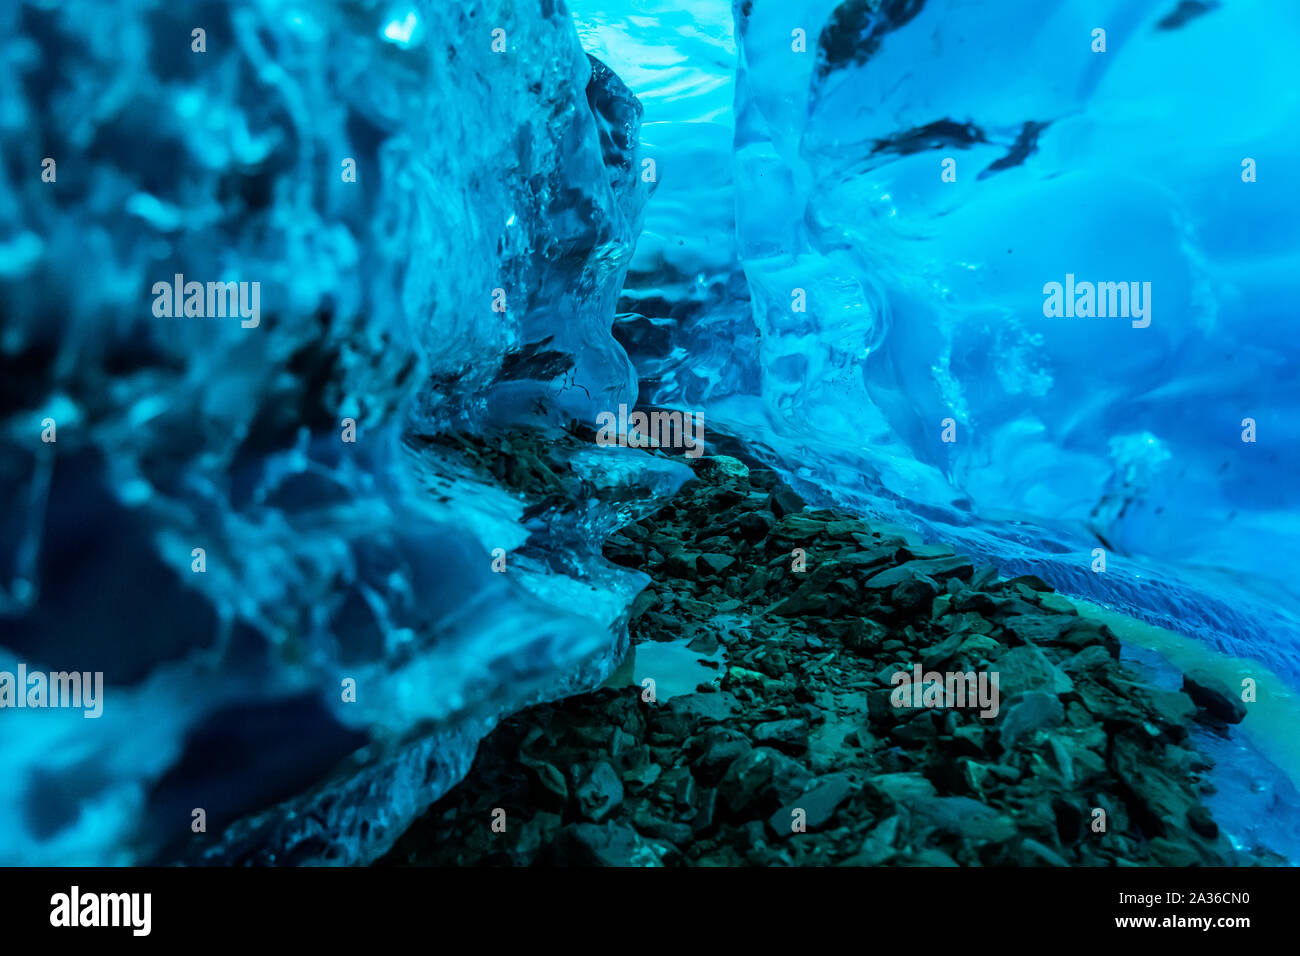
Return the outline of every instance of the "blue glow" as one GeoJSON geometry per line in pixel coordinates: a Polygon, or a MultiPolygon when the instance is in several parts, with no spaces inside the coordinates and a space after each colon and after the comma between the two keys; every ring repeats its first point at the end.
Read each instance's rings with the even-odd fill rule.
{"type": "Polygon", "coordinates": [[[1300,266],[1300,4],[1124,0],[868,3],[853,0],[414,1],[389,8],[326,0],[292,10],[280,0],[114,5],[23,1],[0,6],[0,303],[0,672],[24,666],[104,673],[103,716],[63,710],[0,713],[0,865],[166,861],[368,863],[466,771],[479,740],[507,713],[600,684],[626,650],[626,613],[647,578],[600,557],[610,531],[660,507],[689,476],[683,465],[613,447],[573,453],[559,470],[561,490],[540,514],[436,438],[525,425],[554,428],[638,401],[698,411],[776,466],[809,500],[911,526],[981,559],[1187,635],[1214,650],[1262,663],[1300,692],[1300,348],[1295,301],[1300,266]],[[207,843],[189,841],[196,794],[210,793],[207,843]],[[660,334],[639,343],[627,331],[642,317],[660,334]]]}

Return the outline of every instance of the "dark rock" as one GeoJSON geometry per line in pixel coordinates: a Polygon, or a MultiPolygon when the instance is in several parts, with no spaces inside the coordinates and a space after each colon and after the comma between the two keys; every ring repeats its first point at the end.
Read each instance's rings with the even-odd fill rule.
{"type": "Polygon", "coordinates": [[[928,671],[936,668],[949,660],[957,653],[967,636],[963,633],[957,633],[926,650],[922,657],[922,664],[923,670],[928,671]]]}
{"type": "Polygon", "coordinates": [[[872,725],[879,727],[889,727],[900,720],[899,710],[893,706],[891,699],[892,690],[887,688],[868,691],[866,695],[869,719],[872,725]]]}
{"type": "Polygon", "coordinates": [[[933,560],[942,558],[955,557],[954,552],[946,546],[930,544],[908,544],[902,549],[909,559],[926,560],[933,560]]]}
{"type": "Polygon", "coordinates": [[[1005,708],[999,727],[999,735],[1003,746],[1009,749],[1015,746],[1016,742],[1038,730],[1056,727],[1064,720],[1064,708],[1057,695],[1038,691],[1030,691],[1005,708]]]}
{"type": "Polygon", "coordinates": [[[643,804],[633,816],[632,822],[639,834],[652,840],[667,842],[679,847],[686,846],[694,836],[691,825],[659,816],[649,805],[643,804]]]}
{"type": "Polygon", "coordinates": [[[832,605],[840,605],[838,597],[827,592],[828,572],[834,569],[828,565],[819,569],[803,583],[793,595],[773,607],[771,613],[788,617],[829,616],[832,605]]]}
{"type": "Polygon", "coordinates": [[[644,839],[630,826],[612,821],[601,825],[590,823],[576,823],[561,829],[554,846],[555,858],[558,865],[573,866],[633,867],[663,866],[667,848],[644,839]]]}
{"type": "Polygon", "coordinates": [[[1060,595],[1052,593],[1039,593],[1038,598],[1038,603],[1044,610],[1057,615],[1077,616],[1078,610],[1070,600],[1060,595]]]}
{"type": "Polygon", "coordinates": [[[900,861],[900,866],[915,867],[955,867],[959,865],[951,856],[935,848],[924,848],[905,859],[900,861]]]}
{"type": "Polygon", "coordinates": [[[543,761],[528,761],[527,763],[538,792],[542,795],[540,801],[544,806],[563,807],[568,801],[568,786],[563,774],[551,764],[543,761]]]}
{"type": "Polygon", "coordinates": [[[739,757],[753,749],[751,741],[737,730],[721,727],[715,727],[703,733],[700,738],[699,756],[693,761],[692,768],[699,781],[706,786],[716,785],[726,771],[739,757]]]}
{"type": "Polygon", "coordinates": [[[976,633],[965,636],[959,651],[973,662],[992,659],[1003,649],[1004,645],[982,634],[976,633]]]}
{"type": "Polygon", "coordinates": [[[1036,592],[1053,592],[1054,590],[1051,586],[1035,575],[1030,574],[1015,577],[999,583],[997,586],[1001,588],[1012,588],[1018,585],[1022,585],[1036,592]]]}
{"type": "Polygon", "coordinates": [[[699,556],[696,563],[697,569],[702,573],[716,575],[722,574],[736,563],[736,559],[728,555],[717,553],[704,553],[699,556]]]}
{"type": "Polygon", "coordinates": [[[739,814],[753,809],[760,813],[770,812],[772,807],[785,803],[800,793],[812,775],[795,761],[774,749],[766,747],[758,747],[736,759],[728,768],[718,787],[720,797],[732,811],[739,814]]]}
{"type": "Polygon", "coordinates": [[[986,734],[985,729],[977,725],[965,725],[956,727],[945,744],[945,748],[955,756],[980,757],[985,753],[986,743],[986,734]]]}
{"type": "Polygon", "coordinates": [[[969,560],[955,557],[930,560],[912,560],[881,572],[868,579],[864,584],[867,589],[876,590],[892,589],[902,582],[918,578],[930,578],[942,581],[954,576],[969,575],[972,567],[969,560]]]}
{"type": "Polygon", "coordinates": [[[1112,660],[1119,660],[1120,644],[1118,639],[1107,625],[1084,619],[1075,619],[1074,626],[1063,632],[1055,642],[1057,645],[1076,650],[1082,650],[1092,646],[1101,646],[1112,660]]]}
{"type": "Polygon", "coordinates": [[[1219,828],[1207,809],[1202,805],[1195,805],[1187,811],[1187,820],[1194,832],[1208,839],[1216,839],[1219,835],[1219,828]]]}
{"type": "Polygon", "coordinates": [[[793,513],[781,518],[774,527],[772,533],[773,538],[783,549],[790,544],[807,544],[823,535],[826,530],[826,523],[815,515],[804,513],[793,513]]]}
{"type": "Polygon", "coordinates": [[[1186,785],[1186,775],[1183,769],[1163,764],[1145,742],[1132,735],[1113,738],[1111,749],[1111,765],[1122,784],[1127,787],[1131,794],[1130,809],[1139,825],[1153,834],[1168,835],[1182,827],[1190,809],[1197,805],[1197,800],[1186,785]]]}
{"type": "Polygon", "coordinates": [[[1062,615],[1035,615],[1013,615],[1003,620],[1003,625],[1009,634],[1015,638],[1018,643],[1043,644],[1052,644],[1057,642],[1064,633],[1075,625],[1077,621],[1062,615]]]}
{"type": "Polygon", "coordinates": [[[620,778],[629,792],[639,793],[655,783],[662,774],[662,767],[658,763],[650,762],[646,751],[647,759],[643,762],[632,765],[621,773],[620,778]]]}
{"type": "Polygon", "coordinates": [[[741,515],[738,521],[738,526],[743,538],[752,543],[757,543],[767,536],[772,530],[772,519],[762,512],[749,512],[741,515]]]}
{"type": "Polygon", "coordinates": [[[1055,666],[1041,650],[1031,645],[1023,645],[1011,649],[1000,655],[995,662],[994,666],[999,675],[999,691],[1004,700],[1031,690],[1042,690],[1053,694],[1068,693],[1072,688],[1072,680],[1055,666]]]}
{"type": "Polygon", "coordinates": [[[705,722],[719,722],[727,719],[735,712],[737,705],[734,695],[726,692],[680,694],[672,697],[658,711],[654,712],[657,728],[672,733],[679,738],[689,737],[696,726],[705,722]]]}
{"type": "Polygon", "coordinates": [[[1020,849],[1021,860],[1024,865],[1039,866],[1068,867],[1068,862],[1055,851],[1041,843],[1032,839],[1025,839],[1022,843],[1020,849]]]}
{"type": "Polygon", "coordinates": [[[1093,677],[1081,675],[1075,682],[1075,691],[1086,709],[1094,718],[1107,724],[1134,723],[1140,722],[1140,716],[1129,702],[1093,677]]]}
{"type": "Polygon", "coordinates": [[[695,805],[698,795],[698,789],[695,779],[689,772],[679,778],[674,794],[674,804],[679,811],[688,811],[692,815],[695,810],[695,805]]]}
{"type": "Polygon", "coordinates": [[[640,741],[633,735],[626,732],[620,726],[615,726],[612,730],[607,751],[610,757],[622,762],[629,759],[634,759],[638,753],[644,753],[644,749],[640,747],[640,741]]]}
{"type": "Polygon", "coordinates": [[[843,539],[851,538],[857,542],[857,536],[864,535],[870,536],[871,532],[866,524],[856,519],[842,520],[837,520],[832,512],[826,513],[828,518],[826,528],[827,532],[832,536],[843,539]]]}
{"type": "Polygon", "coordinates": [[[697,796],[696,813],[691,822],[692,831],[697,835],[707,832],[713,828],[717,821],[718,791],[714,788],[701,789],[697,796]]]}
{"type": "Polygon", "coordinates": [[[420,843],[463,865],[583,862],[709,865],[1030,865],[1225,864],[1233,853],[1201,802],[1206,761],[1196,758],[1187,729],[1191,697],[1154,688],[1118,664],[1115,634],[1032,577],[997,582],[992,569],[976,570],[941,546],[922,545],[903,532],[816,509],[785,511],[756,486],[721,471],[696,469],[701,478],[652,517],[609,538],[605,555],[650,573],[654,582],[638,602],[630,630],[635,641],[683,639],[704,656],[726,649],[725,690],[682,695],[649,707],[635,693],[608,688],[531,709],[503,722],[482,748],[469,777],[435,806],[420,843]],[[1001,714],[981,720],[977,708],[893,708],[891,677],[916,665],[923,671],[974,669],[999,675],[1001,714]],[[602,826],[561,829],[559,812],[524,822],[514,809],[509,840],[463,824],[498,806],[519,808],[562,799],[570,821],[599,820],[602,826]],[[614,804],[601,762],[619,770],[627,794],[614,804]],[[1107,807],[1108,833],[1099,839],[1088,828],[1092,807],[1107,807]],[[675,582],[653,561],[652,549],[671,556],[675,582]],[[807,549],[807,572],[792,571],[790,550],[807,549]],[[795,811],[810,833],[791,840],[795,811]],[[535,781],[510,774],[523,761],[535,781]],[[751,616],[748,627],[719,616],[751,616]],[[859,799],[849,779],[866,780],[859,799]],[[555,766],[576,768],[566,782],[555,766]]]}
{"type": "Polygon", "coordinates": [[[578,784],[575,794],[580,811],[584,817],[594,822],[599,822],[607,817],[624,799],[624,791],[621,779],[610,764],[602,761],[594,765],[578,784]]]}
{"type": "Polygon", "coordinates": [[[867,781],[867,786],[884,797],[892,803],[906,804],[917,799],[937,796],[934,785],[920,773],[906,772],[875,775],[867,781]]]}
{"type": "Polygon", "coordinates": [[[1168,691],[1155,688],[1146,688],[1145,695],[1148,702],[1156,713],[1159,719],[1171,732],[1174,739],[1181,739],[1185,734],[1185,729],[1195,715],[1196,705],[1184,691],[1168,691]]]}
{"type": "Polygon", "coordinates": [[[1172,839],[1168,837],[1156,837],[1149,842],[1148,848],[1154,863],[1159,866],[1174,868],[1185,868],[1198,865],[1203,862],[1197,849],[1180,840],[1172,839]]]}
{"type": "Polygon", "coordinates": [[[894,587],[890,594],[890,602],[896,610],[910,614],[923,613],[928,610],[935,596],[939,593],[940,589],[935,581],[925,576],[909,576],[894,587]]]}
{"type": "Polygon", "coordinates": [[[747,857],[752,864],[760,866],[766,866],[771,864],[773,856],[770,852],[765,839],[764,825],[762,821],[754,820],[745,824],[742,829],[746,836],[746,841],[749,847],[747,857]]]}
{"type": "Polygon", "coordinates": [[[1041,613],[1041,609],[1035,604],[1022,599],[1018,595],[1014,596],[1003,596],[995,599],[991,616],[1001,620],[1015,615],[1033,616],[1041,613]]]}
{"type": "Polygon", "coordinates": [[[930,713],[923,711],[913,719],[892,728],[889,732],[890,739],[908,749],[914,749],[923,747],[934,741],[937,736],[938,732],[930,713]]]}
{"type": "Polygon", "coordinates": [[[1009,839],[1017,833],[1016,825],[1012,820],[977,800],[958,796],[954,797],[920,797],[909,802],[908,806],[918,824],[982,843],[995,843],[1009,839]]]}
{"type": "Polygon", "coordinates": [[[978,615],[987,615],[996,608],[996,603],[991,596],[981,591],[967,589],[961,592],[953,597],[952,606],[953,610],[959,612],[972,612],[978,615]]]}
{"type": "Polygon", "coordinates": [[[769,807],[788,802],[803,792],[812,778],[812,774],[801,764],[780,752],[772,750],[773,770],[768,791],[763,795],[769,807]]]}
{"type": "Polygon", "coordinates": [[[722,509],[729,508],[744,499],[744,494],[733,488],[722,488],[715,494],[713,503],[715,507],[722,509]]]}
{"type": "Polygon", "coordinates": [[[851,859],[855,865],[874,866],[887,861],[896,854],[896,846],[901,826],[900,816],[895,815],[888,818],[873,828],[864,841],[860,853],[851,859]]]}
{"type": "Polygon", "coordinates": [[[773,488],[769,496],[769,508],[778,519],[803,510],[805,504],[801,497],[791,488],[783,483],[773,488]]]}
{"type": "Polygon", "coordinates": [[[562,817],[557,813],[539,812],[532,818],[523,822],[518,829],[514,847],[511,852],[511,862],[517,866],[528,866],[534,861],[542,849],[552,844],[562,825],[562,817]]]}
{"type": "Polygon", "coordinates": [[[863,572],[879,569],[883,570],[884,566],[894,564],[899,553],[899,549],[891,546],[882,546],[854,552],[839,558],[841,565],[863,572]]]}
{"type": "Polygon", "coordinates": [[[702,631],[686,645],[689,649],[705,656],[710,656],[717,652],[720,646],[717,635],[709,631],[702,631]]]}
{"type": "Polygon", "coordinates": [[[659,603],[659,598],[655,591],[651,589],[647,589],[640,593],[634,601],[631,608],[629,616],[629,620],[634,621],[650,610],[654,609],[659,603]]]}
{"type": "Polygon", "coordinates": [[[1246,705],[1230,687],[1215,675],[1199,669],[1195,669],[1184,675],[1183,689],[1199,707],[1203,708],[1213,716],[1229,724],[1241,723],[1247,712],[1246,705]]]}
{"type": "Polygon", "coordinates": [[[1105,674],[1113,664],[1111,656],[1104,647],[1097,645],[1085,647],[1062,665],[1062,669],[1071,676],[1105,674]]]}
{"type": "MultiPolygon", "coordinates": [[[[658,745],[665,745],[692,735],[700,725],[701,720],[699,715],[687,709],[679,707],[670,709],[667,703],[652,711],[650,717],[650,740],[658,745]]],[[[702,698],[710,695],[696,694],[682,696],[697,696],[702,698]]],[[[668,703],[674,703],[678,698],[673,697],[668,703]]]]}
{"type": "Polygon", "coordinates": [[[795,719],[787,719],[757,724],[752,731],[753,739],[755,743],[774,747],[790,755],[797,756],[805,752],[808,747],[808,727],[806,721],[795,719]]]}
{"type": "Polygon", "coordinates": [[[891,746],[879,753],[879,767],[882,772],[888,774],[913,772],[917,765],[916,759],[901,748],[896,746],[891,746]]]}
{"type": "Polygon", "coordinates": [[[784,651],[778,647],[774,647],[756,658],[756,663],[761,672],[771,677],[779,679],[788,673],[789,668],[788,659],[784,651]]]}
{"type": "Polygon", "coordinates": [[[824,778],[808,791],[800,795],[789,804],[773,814],[768,821],[769,827],[779,839],[793,835],[792,825],[795,810],[804,810],[804,820],[807,830],[816,831],[828,825],[841,805],[852,795],[856,788],[848,777],[842,774],[835,774],[824,778]]]}
{"type": "Polygon", "coordinates": [[[882,648],[888,638],[889,630],[882,624],[865,617],[854,617],[836,624],[834,632],[846,647],[859,654],[867,655],[882,648]]]}
{"type": "Polygon", "coordinates": [[[682,550],[678,550],[668,555],[664,562],[664,569],[667,573],[680,578],[694,578],[697,573],[697,562],[699,557],[698,553],[682,550]]]}

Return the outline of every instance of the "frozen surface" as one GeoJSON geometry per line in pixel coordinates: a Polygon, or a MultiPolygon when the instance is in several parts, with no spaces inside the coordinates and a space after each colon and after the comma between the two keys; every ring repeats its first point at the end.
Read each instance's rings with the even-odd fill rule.
{"type": "Polygon", "coordinates": [[[674,491],[685,471],[628,461],[620,448],[587,455],[574,472],[600,481],[554,521],[414,437],[519,421],[525,410],[584,418],[636,395],[632,365],[608,331],[647,190],[635,175],[640,107],[618,78],[587,56],[559,3],[165,2],[71,2],[0,7],[0,303],[0,492],[0,670],[103,672],[103,717],[63,709],[0,711],[0,863],[121,863],[174,858],[304,863],[368,861],[465,770],[477,740],[503,712],[600,682],[626,646],[625,609],[645,580],[598,557],[603,535],[674,491]],[[185,281],[258,283],[261,315],[249,326],[238,316],[158,315],[153,285],[185,281]],[[510,552],[506,574],[490,568],[495,548],[510,552]],[[207,833],[193,833],[194,810],[205,811],[207,833]],[[44,157],[56,160],[54,181],[41,179],[44,157]]]}
{"type": "MultiPolygon", "coordinates": [[[[732,31],[714,30],[718,51],[736,51],[715,72],[735,75],[734,110],[662,160],[659,189],[647,210],[646,232],[673,237],[681,254],[654,259],[639,248],[618,326],[651,401],[702,408],[767,451],[807,495],[914,525],[1015,572],[1036,572],[1062,589],[1192,634],[1231,654],[1263,660],[1300,687],[1300,493],[1300,352],[1294,296],[1300,268],[1300,195],[1288,170],[1300,142],[1300,8],[1280,0],[1217,4],[927,0],[743,0],[732,31]],[[1047,317],[1044,286],[1085,281],[1151,283],[1149,325],[1133,317],[1047,317]],[[722,155],[716,124],[733,124],[732,155],[722,155]],[[1243,160],[1254,160],[1257,181],[1243,182],[1243,160]],[[710,241],[733,225],[735,246],[710,241]],[[1096,29],[1106,30],[1105,52],[1093,52],[1096,29]],[[1094,572],[1095,548],[1105,551],[1106,572],[1094,572]],[[1243,442],[1246,418],[1253,420],[1257,441],[1243,442]]],[[[642,46],[672,47],[696,66],[684,100],[647,99],[646,129],[683,129],[700,114],[707,82],[696,36],[681,40],[654,0],[582,2],[576,15],[595,24],[616,70],[642,46]]],[[[694,3],[703,32],[729,4],[694,3]]]]}
{"type": "Polygon", "coordinates": [[[564,507],[539,513],[423,436],[577,418],[640,400],[695,409],[746,439],[810,497],[915,527],[989,560],[1260,661],[1300,687],[1297,317],[1300,199],[1290,170],[1300,142],[1300,8],[1289,2],[850,0],[560,0],[124,2],[24,2],[0,6],[0,493],[0,667],[104,672],[104,716],[61,710],[0,712],[0,863],[124,863],[175,858],[286,863],[366,862],[464,772],[477,741],[504,712],[601,682],[625,648],[627,606],[645,580],[598,557],[601,538],[673,493],[683,470],[611,447],[573,456],[564,507]],[[1044,315],[1045,283],[1150,282],[1150,321],[1044,315]],[[153,287],[180,274],[190,281],[258,283],[260,319],[156,314],[153,287]],[[508,573],[491,572],[494,549],[510,553],[508,573]],[[192,833],[194,809],[206,810],[207,834],[192,833]]]}

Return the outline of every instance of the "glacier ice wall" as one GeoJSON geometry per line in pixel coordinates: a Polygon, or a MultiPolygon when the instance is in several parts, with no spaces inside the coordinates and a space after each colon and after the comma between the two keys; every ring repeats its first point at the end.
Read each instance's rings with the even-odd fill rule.
{"type": "Polygon", "coordinates": [[[654,192],[624,289],[615,333],[634,358],[644,401],[704,408],[732,395],[757,395],[761,389],[758,341],[738,249],[733,163],[736,50],[733,12],[729,0],[701,0],[685,5],[668,0],[636,0],[610,3],[603,0],[574,0],[570,3],[584,46],[611,64],[636,92],[645,109],[642,140],[644,160],[653,161],[654,192]]]}
{"type": "MultiPolygon", "coordinates": [[[[1264,660],[1300,687],[1298,452],[1300,395],[1293,288],[1300,271],[1300,198],[1287,167],[1300,142],[1300,8],[1281,2],[1182,4],[1175,0],[974,4],[950,0],[737,0],[734,31],[713,36],[737,58],[694,80],[678,103],[646,98],[646,130],[693,123],[701,90],[734,73],[734,114],[715,116],[734,128],[732,166],[724,172],[711,130],[686,151],[663,150],[660,188],[647,213],[646,234],[679,235],[683,254],[634,260],[618,326],[651,401],[700,407],[765,450],[806,494],[911,524],[1015,572],[1036,572],[1065,590],[1193,634],[1226,652],[1264,660]],[[1151,282],[1151,320],[1045,316],[1045,285],[1084,282],[1151,282]],[[721,243],[692,258],[691,244],[725,229],[734,209],[734,262],[721,243]],[[731,200],[660,208],[659,194],[731,200]],[[1253,419],[1257,441],[1244,443],[1245,419],[1253,419]],[[1106,555],[1106,572],[1094,572],[1096,548],[1106,555]]],[[[663,3],[633,0],[589,19],[617,70],[634,48],[674,46],[672,22],[649,36],[663,3]]],[[[679,59],[703,70],[693,42],[680,44],[679,59]]],[[[700,3],[707,24],[729,3],[700,3]]]]}
{"type": "Polygon", "coordinates": [[[504,711],[599,682],[626,642],[625,609],[645,579],[601,560],[599,540],[676,488],[682,473],[611,448],[576,456],[565,479],[576,513],[525,515],[522,501],[427,440],[441,432],[583,416],[635,395],[633,368],[608,329],[647,193],[636,173],[640,105],[615,75],[586,55],[560,2],[226,2],[6,3],[0,11],[0,134],[6,171],[0,183],[0,490],[0,670],[103,672],[103,716],[66,709],[0,712],[0,862],[107,864],[176,858],[287,863],[366,862],[465,771],[477,740],[504,711]],[[156,293],[176,277],[257,288],[258,315],[215,314],[203,300],[173,316],[156,293]],[[496,548],[512,554],[506,574],[490,570],[496,548]],[[206,813],[206,834],[192,832],[196,808],[206,813]]]}
{"type": "Polygon", "coordinates": [[[901,0],[575,0],[538,2],[397,0],[20,3],[0,6],[0,442],[0,669],[103,670],[104,717],[55,710],[0,713],[0,862],[364,862],[379,853],[423,807],[463,774],[478,739],[503,712],[600,681],[622,649],[625,607],[644,579],[600,560],[600,537],[672,494],[682,471],[615,448],[571,454],[559,507],[538,512],[435,439],[448,434],[554,423],[634,400],[701,408],[781,468],[805,494],[919,526],[974,553],[1265,662],[1300,684],[1296,595],[1296,196],[1285,167],[1297,144],[1297,9],[1281,0],[1230,3],[901,0]],[[1065,278],[1153,283],[1152,323],[1043,315],[1043,285],[1065,278]],[[179,274],[192,281],[258,284],[260,319],[156,314],[154,286],[179,274]],[[509,574],[489,571],[494,549],[510,552],[509,574]],[[1241,443],[1241,419],[1255,419],[1259,441],[1241,443]],[[1095,546],[1109,553],[1105,574],[1090,570],[1095,546]],[[207,810],[208,834],[191,832],[197,807],[207,810]]]}

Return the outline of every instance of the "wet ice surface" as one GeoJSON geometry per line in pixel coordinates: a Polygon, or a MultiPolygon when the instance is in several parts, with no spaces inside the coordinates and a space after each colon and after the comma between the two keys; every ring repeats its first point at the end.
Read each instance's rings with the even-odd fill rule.
{"type": "MultiPolygon", "coordinates": [[[[1204,799],[1216,822],[1239,850],[1265,847],[1289,860],[1292,865],[1300,865],[1300,791],[1295,780],[1300,778],[1300,763],[1289,766],[1290,775],[1266,755],[1267,750],[1278,752],[1280,744],[1294,737],[1295,712],[1271,720],[1265,715],[1249,711],[1244,724],[1227,726],[1226,733],[1193,724],[1189,733],[1197,748],[1215,763],[1210,775],[1215,791],[1204,799]]],[[[1182,673],[1157,651],[1125,642],[1121,658],[1160,689],[1175,690],[1182,688],[1182,673]]],[[[1214,668],[1216,659],[1209,655],[1197,655],[1202,663],[1214,668]]],[[[1219,669],[1220,676],[1230,680],[1233,675],[1219,669]]]]}
{"type": "Polygon", "coordinates": [[[1214,818],[1238,848],[1248,849],[1263,846],[1283,856],[1293,865],[1300,865],[1300,792],[1290,778],[1234,733],[1228,740],[1216,733],[1197,728],[1192,732],[1192,739],[1200,750],[1212,758],[1216,765],[1211,777],[1217,790],[1205,800],[1214,818]]]}
{"type": "Polygon", "coordinates": [[[563,489],[570,508],[532,506],[421,441],[443,430],[504,428],[529,415],[551,424],[635,399],[635,374],[608,328],[648,189],[635,175],[640,106],[614,74],[589,59],[562,4],[308,4],[244,0],[205,8],[206,49],[191,49],[196,4],[9,3],[0,8],[0,145],[25,169],[57,157],[57,181],[26,175],[0,178],[1,378],[0,667],[104,671],[104,716],[72,725],[61,712],[6,711],[0,742],[0,863],[122,864],[183,856],[219,862],[365,863],[464,772],[479,736],[504,712],[598,684],[624,650],[626,609],[642,580],[600,559],[601,537],[672,492],[682,475],[592,451],[575,464],[597,487],[563,489]],[[256,328],[219,314],[159,315],[151,289],[179,273],[188,281],[257,283],[261,314],[256,328]],[[498,53],[484,24],[501,24],[508,42],[498,53]],[[207,810],[206,836],[191,833],[193,808],[207,810]],[[492,570],[494,550],[510,553],[509,574],[492,570]],[[44,418],[57,421],[57,442],[41,442],[44,418]]]}
{"type": "MultiPolygon", "coordinates": [[[[13,506],[0,525],[0,666],[105,670],[105,713],[92,731],[57,714],[14,713],[0,743],[0,862],[135,863],[189,832],[189,810],[233,751],[255,757],[222,779],[230,799],[210,814],[216,861],[364,862],[463,771],[477,739],[503,712],[600,681],[623,648],[625,611],[640,581],[599,561],[599,538],[672,491],[674,476],[611,456],[574,459],[601,500],[551,525],[496,487],[404,445],[416,432],[591,415],[635,397],[704,410],[771,458],[806,496],[900,521],[1001,566],[1192,634],[1207,647],[1268,664],[1300,686],[1296,491],[1300,390],[1291,288],[1299,266],[1300,195],[1281,172],[1300,146],[1300,8],[1291,3],[1226,4],[1173,30],[1159,26],[1168,0],[909,4],[896,22],[832,0],[752,0],[734,23],[731,0],[575,0],[576,29],[560,4],[474,6],[417,2],[382,8],[240,0],[209,25],[205,61],[189,50],[186,6],[114,10],[111,45],[86,40],[104,13],[92,2],[0,8],[1,143],[26,168],[39,170],[46,146],[60,157],[60,182],[0,178],[0,298],[5,302],[0,490],[13,506]],[[1152,325],[1042,316],[1041,287],[1066,276],[1153,282],[1152,325]],[[148,291],[179,272],[194,280],[259,281],[263,319],[255,330],[197,315],[158,322],[148,291]],[[488,20],[508,26],[507,55],[470,41],[488,20]],[[522,549],[512,577],[489,571],[492,548],[522,549]],[[608,330],[627,268],[619,333],[641,378],[608,330]],[[586,58],[584,44],[641,94],[647,116],[619,78],[586,58]],[[1093,23],[1109,27],[1107,54],[1087,49],[1093,23]],[[59,420],[58,446],[36,441],[47,416],[59,420]],[[343,677],[362,684],[356,707],[339,701],[343,677]],[[1088,566],[1101,540],[1111,553],[1104,576],[1088,566]],[[957,182],[939,180],[938,159],[957,157],[957,182]],[[327,779],[314,797],[259,811],[327,779]],[[1243,156],[1258,161],[1259,182],[1240,182],[1243,156]],[[358,423],[356,446],[339,442],[341,419],[358,423]],[[804,25],[807,51],[791,49],[791,21],[804,25]],[[1259,422],[1258,443],[1238,439],[1246,416],[1259,422]],[[959,440],[939,440],[949,416],[959,440]]],[[[1292,819],[1296,795],[1235,749],[1223,761],[1264,789],[1220,787],[1273,821],[1292,819]]],[[[692,668],[674,647],[667,668],[685,682],[692,668]]]]}

